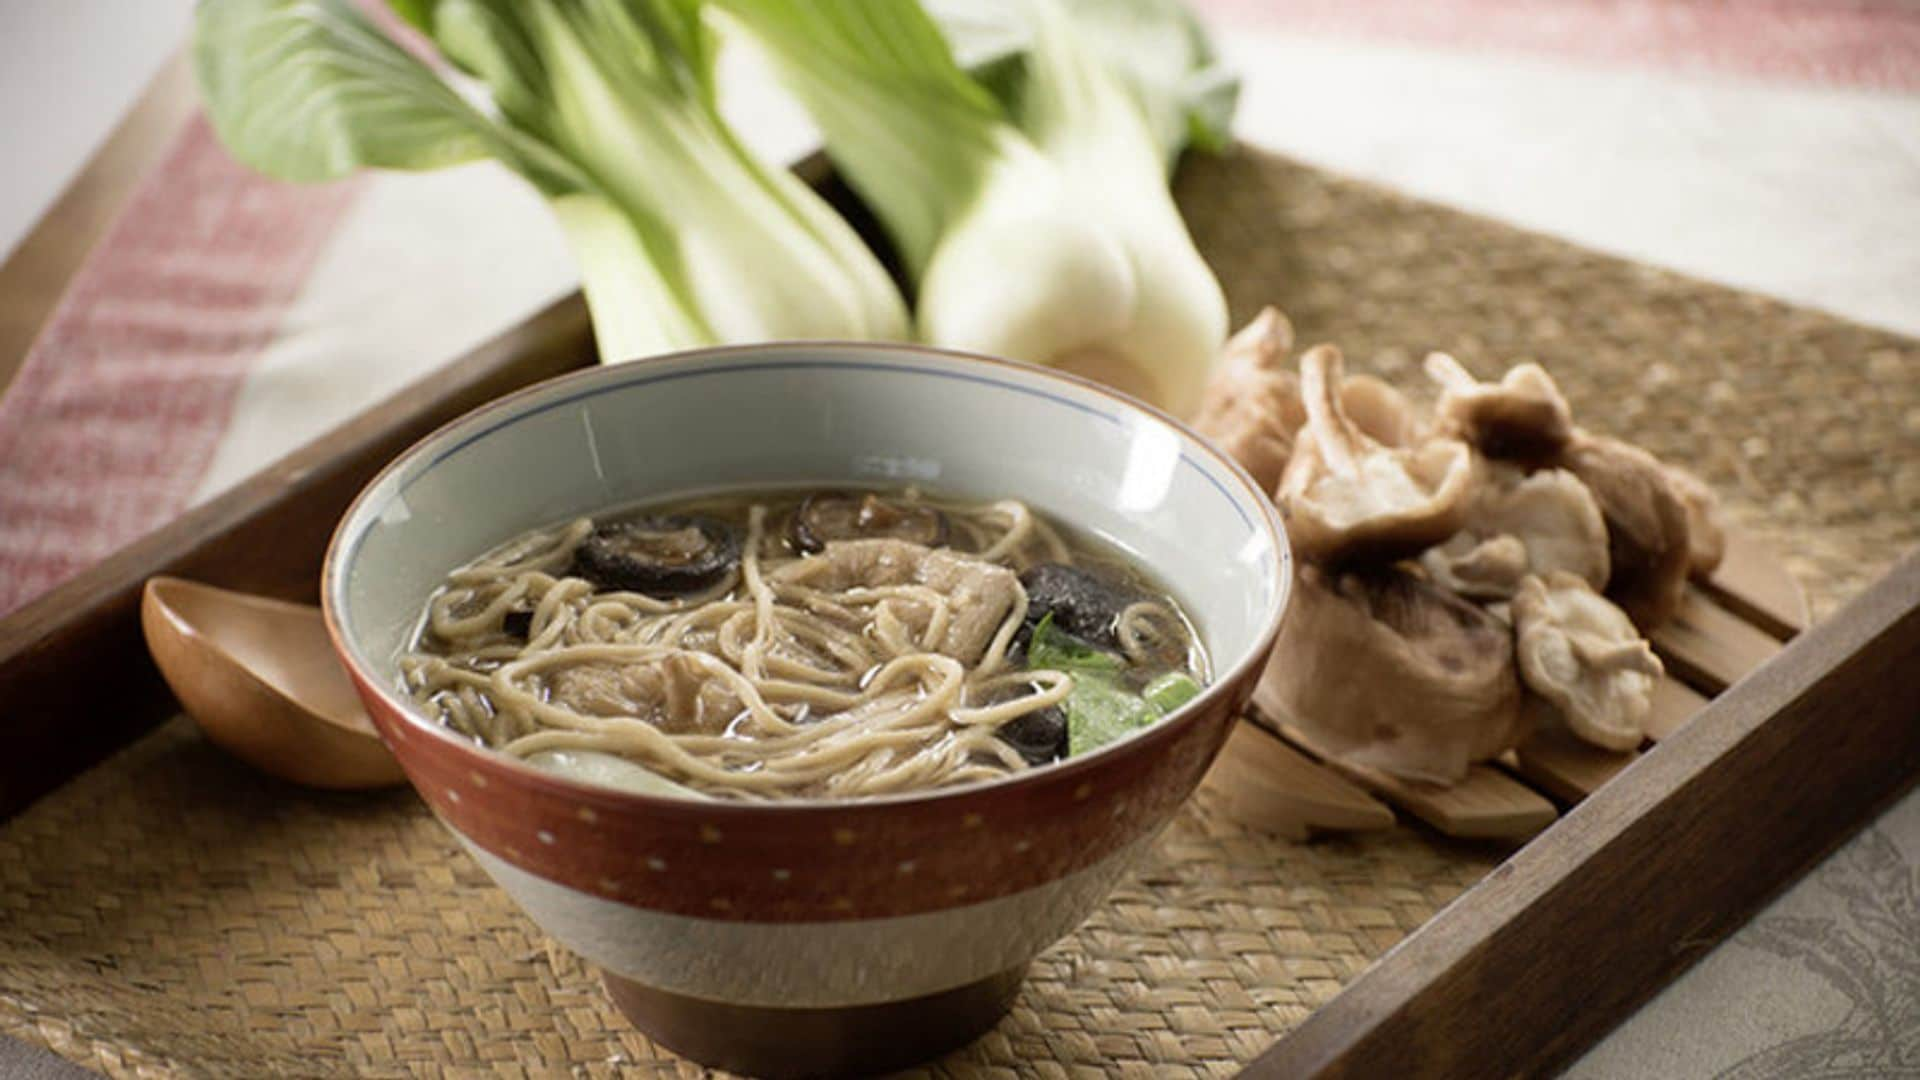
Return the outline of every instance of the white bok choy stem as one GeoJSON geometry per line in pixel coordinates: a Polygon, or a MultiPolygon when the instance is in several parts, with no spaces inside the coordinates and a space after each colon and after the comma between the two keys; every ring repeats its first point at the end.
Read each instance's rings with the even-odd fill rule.
{"type": "Polygon", "coordinates": [[[713,49],[698,0],[391,0],[395,11],[423,32],[461,74],[440,72],[385,35],[347,0],[202,0],[196,12],[195,62],[214,126],[236,157],[271,176],[302,181],[331,179],[364,167],[423,170],[492,157],[514,169],[547,196],[579,263],[602,359],[616,361],[701,345],[785,338],[904,339],[910,331],[904,303],[875,256],[825,202],[790,175],[756,160],[719,117],[712,80],[713,49]]]}
{"type": "Polygon", "coordinates": [[[1218,283],[1196,250],[1166,187],[1163,153],[1143,111],[1121,77],[1078,43],[1066,13],[1051,0],[1020,0],[1027,31],[1018,91],[1010,109],[960,68],[940,31],[915,0],[717,0],[771,55],[782,78],[820,125],[833,160],[889,229],[917,286],[917,325],[923,340],[1086,373],[1184,416],[1196,406],[1226,331],[1227,309],[1218,283]]]}

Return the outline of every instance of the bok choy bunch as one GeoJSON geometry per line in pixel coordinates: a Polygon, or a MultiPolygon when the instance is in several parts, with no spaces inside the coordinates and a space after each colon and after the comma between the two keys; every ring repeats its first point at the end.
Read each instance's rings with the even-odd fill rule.
{"type": "Polygon", "coordinates": [[[917,288],[917,326],[923,341],[1075,369],[1183,415],[1194,409],[1226,331],[1227,312],[1220,286],[1194,247],[1166,186],[1173,145],[1186,135],[1213,131],[1231,103],[1231,89],[1192,84],[1187,77],[1211,58],[1185,10],[1167,0],[1111,0],[1067,6],[1060,0],[979,0],[979,5],[945,4],[957,37],[983,29],[1001,32],[1015,68],[975,78],[962,68],[947,37],[916,0],[715,0],[768,51],[784,81],[821,126],[831,158],[888,229],[917,288]],[[1112,54],[1145,37],[1095,32],[1131,11],[1144,26],[1184,17],[1172,31],[1177,52],[1171,65],[1126,64],[1112,54]]]}
{"type": "Polygon", "coordinates": [[[577,257],[603,360],[619,360],[698,345],[786,338],[904,339],[909,329],[904,303],[880,263],[839,216],[793,175],[755,159],[717,112],[713,74],[715,45],[698,0],[392,0],[392,8],[434,47],[396,42],[346,0],[201,0],[196,16],[194,61],[213,125],[236,158],[267,174],[294,181],[326,180],[366,167],[423,171],[493,157],[532,183],[549,201],[577,257]]]}

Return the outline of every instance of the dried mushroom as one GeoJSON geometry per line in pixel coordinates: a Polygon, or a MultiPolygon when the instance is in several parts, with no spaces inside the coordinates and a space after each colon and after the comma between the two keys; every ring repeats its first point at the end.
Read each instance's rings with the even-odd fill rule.
{"type": "Polygon", "coordinates": [[[1725,555],[1727,541],[1725,527],[1720,515],[1717,497],[1704,481],[1688,470],[1669,464],[1664,466],[1668,479],[1687,511],[1689,546],[1689,567],[1692,577],[1707,578],[1718,568],[1725,555]]]}
{"type": "Polygon", "coordinates": [[[832,540],[894,538],[931,547],[944,547],[949,541],[950,528],[946,515],[936,508],[913,500],[888,498],[872,492],[859,493],[824,491],[808,495],[788,521],[788,543],[801,554],[819,553],[832,540]]]}
{"type": "Polygon", "coordinates": [[[1425,370],[1442,388],[1434,411],[1444,430],[1469,442],[1489,457],[1534,462],[1550,460],[1569,442],[1574,432],[1569,405],[1550,376],[1536,364],[1521,364],[1509,370],[1499,383],[1482,383],[1454,358],[1444,353],[1432,353],[1425,360],[1425,370]]]}
{"type": "Polygon", "coordinates": [[[1340,402],[1348,417],[1359,430],[1383,445],[1391,447],[1410,447],[1425,437],[1427,428],[1417,408],[1397,389],[1383,380],[1367,374],[1347,375],[1339,385],[1340,402]]]}
{"type": "Polygon", "coordinates": [[[1517,536],[1499,534],[1483,539],[1463,530],[1442,544],[1430,549],[1421,556],[1420,564],[1434,583],[1462,597],[1485,601],[1497,601],[1511,598],[1530,571],[1527,545],[1517,536]]]}
{"type": "Polygon", "coordinates": [[[1225,344],[1218,372],[1209,383],[1194,422],[1195,429],[1215,442],[1247,470],[1264,491],[1272,491],[1278,484],[1293,449],[1296,434],[1307,421],[1296,374],[1287,367],[1294,333],[1284,314],[1268,306],[1225,344]]]}
{"type": "Polygon", "coordinates": [[[1066,564],[1049,562],[1032,565],[1018,576],[1027,598],[1027,610],[1017,639],[1024,643],[1040,621],[1050,615],[1059,629],[1100,649],[1120,650],[1119,628],[1123,611],[1149,596],[1109,576],[1066,564]]]}
{"type": "Polygon", "coordinates": [[[694,515],[648,515],[596,527],[577,549],[570,573],[586,578],[601,588],[628,590],[654,596],[679,596],[712,587],[733,570],[741,558],[741,536],[732,526],[717,519],[694,515]]]}
{"type": "Polygon", "coordinates": [[[1302,556],[1329,564],[1351,561],[1387,562],[1416,554],[1456,533],[1464,522],[1475,469],[1470,449],[1457,439],[1428,436],[1406,446],[1388,446],[1372,436],[1347,413],[1341,394],[1343,367],[1339,350],[1322,344],[1309,351],[1301,360],[1302,396],[1308,418],[1275,496],[1288,521],[1290,538],[1302,556]]]}
{"type": "Polygon", "coordinates": [[[1470,764],[1487,759],[1518,743],[1525,733],[1521,689],[1514,665],[1512,630],[1485,611],[1397,567],[1340,575],[1303,563],[1297,575],[1293,599],[1265,677],[1292,720],[1339,757],[1410,779],[1448,785],[1463,779],[1470,764]]]}
{"type": "Polygon", "coordinates": [[[1664,669],[1624,612],[1595,592],[1585,580],[1567,573],[1552,573],[1545,578],[1529,577],[1511,603],[1520,676],[1530,690],[1555,706],[1574,735],[1591,744],[1613,751],[1637,748],[1645,734],[1645,720],[1651,710],[1653,688],[1664,669]]]}
{"type": "Polygon", "coordinates": [[[1692,556],[1687,510],[1663,465],[1650,454],[1622,441],[1579,431],[1558,463],[1582,481],[1598,503],[1608,530],[1610,569],[1605,592],[1643,632],[1653,629],[1673,617],[1682,602],[1692,556]]]}
{"type": "Polygon", "coordinates": [[[1597,589],[1605,588],[1610,574],[1609,537],[1600,507],[1585,485],[1569,471],[1554,469],[1526,473],[1514,467],[1495,463],[1486,468],[1469,507],[1464,531],[1421,556],[1422,565],[1436,581],[1465,596],[1480,599],[1508,599],[1526,575],[1564,571],[1578,575],[1597,589]]]}

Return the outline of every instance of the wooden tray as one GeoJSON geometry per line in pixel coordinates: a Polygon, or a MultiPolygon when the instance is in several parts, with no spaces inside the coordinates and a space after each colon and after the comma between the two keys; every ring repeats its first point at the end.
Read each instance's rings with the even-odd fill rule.
{"type": "MultiPolygon", "coordinates": [[[[1501,1075],[1542,1072],[1588,1045],[1920,775],[1920,724],[1911,672],[1920,660],[1920,557],[1913,558],[1748,674],[1746,660],[1717,672],[1728,688],[1393,949],[1253,1062],[1251,1072],[1272,1076],[1501,1075]]],[[[231,491],[203,505],[0,623],[0,814],[12,814],[175,713],[147,659],[137,625],[138,586],[148,575],[165,572],[293,599],[313,598],[316,569],[333,523],[362,482],[410,441],[486,399],[589,362],[589,326],[580,300],[571,297],[231,491]]],[[[1635,318],[1706,318],[1734,327],[1774,321],[1774,332],[1822,336],[1837,349],[1910,348],[1908,343],[1700,284],[1648,285],[1649,272],[1273,160],[1241,158],[1195,170],[1182,185],[1202,246],[1259,243],[1260,251],[1237,257],[1259,269],[1259,294],[1232,297],[1240,315],[1275,299],[1328,325],[1331,312],[1399,346],[1515,354],[1542,318],[1592,310],[1596,287],[1636,298],[1635,318]],[[1527,267],[1547,247],[1571,299],[1501,327],[1513,302],[1488,282],[1540,283],[1527,267]],[[1394,262],[1425,244],[1443,253],[1448,310],[1416,310],[1413,305],[1444,290],[1394,262]],[[1262,212],[1292,215],[1269,237],[1230,204],[1252,190],[1262,212]],[[1392,324],[1386,311],[1401,301],[1423,328],[1392,324]],[[1347,265],[1387,268],[1367,281],[1343,279],[1347,265]],[[1366,234],[1358,256],[1351,237],[1327,233],[1348,226],[1366,234]],[[1308,260],[1304,249],[1340,253],[1341,259],[1308,260]]],[[[1332,778],[1287,789],[1320,826],[1364,829],[1388,822],[1379,804],[1332,778]]],[[[1271,759],[1298,752],[1244,724],[1236,741],[1271,759]]],[[[1685,642],[1667,642],[1676,672],[1687,673],[1685,642]]],[[[1560,328],[1575,339],[1606,332],[1574,322],[1560,328]]],[[[1377,339],[1349,354],[1389,356],[1377,339]]],[[[1763,621],[1712,599],[1745,626],[1763,621]]],[[[1784,617],[1767,649],[1795,622],[1784,617]]]]}

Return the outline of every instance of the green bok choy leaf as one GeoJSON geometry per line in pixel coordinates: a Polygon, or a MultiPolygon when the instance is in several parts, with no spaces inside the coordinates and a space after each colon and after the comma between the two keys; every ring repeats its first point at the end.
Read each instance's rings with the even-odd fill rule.
{"type": "Polygon", "coordinates": [[[1037,623],[1026,646],[1027,667],[1065,672],[1074,682],[1064,704],[1068,725],[1069,757],[1081,755],[1147,726],[1178,709],[1200,693],[1200,686],[1186,671],[1169,672],[1153,680],[1138,695],[1126,689],[1119,680],[1127,662],[1119,655],[1101,650],[1055,626],[1051,612],[1037,623]]]}
{"type": "Polygon", "coordinates": [[[194,60],[213,125],[236,158],[269,175],[297,181],[325,180],[363,168],[426,170],[492,157],[526,178],[549,200],[577,257],[603,360],[618,360],[698,345],[783,338],[902,339],[909,332],[904,303],[876,258],[829,206],[790,174],[756,160],[721,119],[713,93],[713,45],[696,0],[394,0],[394,10],[426,35],[458,72],[444,72],[394,41],[345,0],[202,0],[196,15],[194,60]]]}

